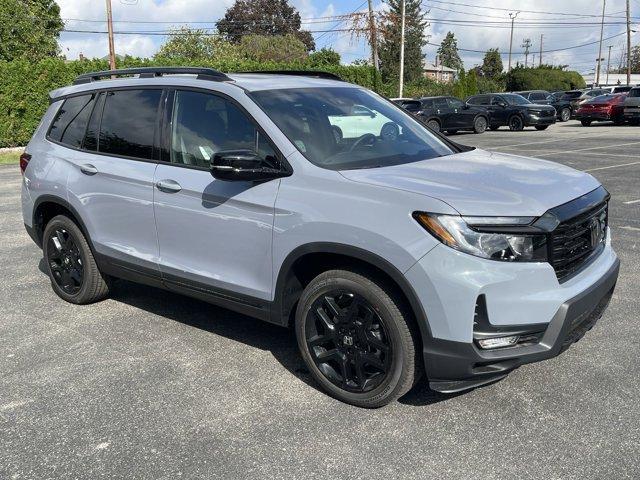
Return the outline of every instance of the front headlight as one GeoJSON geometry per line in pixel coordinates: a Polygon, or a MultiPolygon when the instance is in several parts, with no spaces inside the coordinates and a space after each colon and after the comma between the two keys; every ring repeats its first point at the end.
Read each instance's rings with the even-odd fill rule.
{"type": "Polygon", "coordinates": [[[543,262],[547,260],[546,235],[540,234],[517,233],[518,229],[523,229],[534,221],[534,217],[466,217],[419,212],[415,212],[413,216],[426,230],[443,243],[453,248],[478,257],[504,261],[543,262]]]}

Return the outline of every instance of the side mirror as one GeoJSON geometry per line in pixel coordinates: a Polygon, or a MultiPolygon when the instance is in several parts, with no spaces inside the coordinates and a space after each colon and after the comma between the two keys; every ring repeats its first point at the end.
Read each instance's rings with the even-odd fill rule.
{"type": "Polygon", "coordinates": [[[470,107],[469,105],[465,103],[464,105],[463,103],[462,109],[465,110],[469,109],[470,107]]]}
{"type": "Polygon", "coordinates": [[[254,150],[229,150],[217,152],[213,157],[210,170],[213,177],[220,180],[233,181],[262,181],[276,178],[286,175],[281,169],[274,166],[274,162],[263,159],[254,150]]]}

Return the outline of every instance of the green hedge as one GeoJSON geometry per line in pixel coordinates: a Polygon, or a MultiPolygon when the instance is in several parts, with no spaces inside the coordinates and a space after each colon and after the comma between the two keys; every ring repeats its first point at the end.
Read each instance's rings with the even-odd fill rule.
{"type": "Polygon", "coordinates": [[[542,67],[532,68],[516,67],[509,72],[506,76],[506,85],[507,91],[540,90],[554,91],[579,89],[586,86],[584,79],[577,71],[566,71],[559,67],[544,65],[540,66],[542,67]]]}
{"type": "MultiPolygon", "coordinates": [[[[19,60],[10,62],[0,61],[0,147],[8,147],[26,144],[37,126],[49,103],[48,93],[52,90],[72,83],[75,77],[83,73],[108,69],[108,61],[98,60],[66,61],[57,58],[50,58],[35,63],[24,60],[19,60]]],[[[175,66],[179,65],[212,67],[226,72],[278,70],[314,70],[305,62],[282,64],[268,62],[218,62],[214,64],[206,61],[188,62],[170,62],[163,61],[162,65],[175,66]]],[[[338,75],[345,80],[378,91],[382,90],[380,78],[373,68],[366,66],[323,66],[322,69],[338,75]]],[[[118,64],[119,68],[160,65],[160,62],[128,57],[118,64]]]]}

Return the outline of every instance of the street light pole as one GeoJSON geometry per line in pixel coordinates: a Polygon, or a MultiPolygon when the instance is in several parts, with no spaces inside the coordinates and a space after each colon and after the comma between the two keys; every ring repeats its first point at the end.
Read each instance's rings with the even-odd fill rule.
{"type": "Polygon", "coordinates": [[[404,54],[405,32],[405,0],[402,0],[401,7],[401,33],[400,56],[399,84],[399,97],[402,98],[403,94],[404,72],[404,54]]]}
{"type": "Polygon", "coordinates": [[[596,79],[595,83],[598,87],[600,84],[600,75],[602,55],[602,49],[603,35],[604,23],[606,4],[606,0],[603,0],[603,6],[601,24],[601,28],[599,45],[598,62],[597,64],[596,79]]]}
{"type": "Polygon", "coordinates": [[[630,19],[630,4],[629,0],[626,0],[626,12],[627,34],[627,80],[626,84],[630,86],[631,78],[631,31],[630,24],[631,26],[630,19]]]}
{"type": "Polygon", "coordinates": [[[508,72],[510,72],[511,68],[512,49],[513,39],[514,23],[517,16],[520,12],[519,11],[514,13],[512,12],[508,13],[511,20],[511,24],[510,43],[509,51],[508,64],[508,72]]]}
{"type": "Polygon", "coordinates": [[[115,53],[113,33],[112,9],[111,4],[111,0],[106,0],[107,25],[108,29],[108,36],[109,58],[109,65],[111,70],[115,70],[116,68],[115,53]]]}
{"type": "Polygon", "coordinates": [[[609,74],[610,68],[611,50],[613,45],[609,45],[608,48],[608,56],[606,74],[606,84],[609,85],[609,74]]]}

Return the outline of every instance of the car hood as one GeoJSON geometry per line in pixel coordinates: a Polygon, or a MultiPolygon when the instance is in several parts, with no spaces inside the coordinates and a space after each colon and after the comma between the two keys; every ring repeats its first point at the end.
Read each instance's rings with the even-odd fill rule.
{"type": "Polygon", "coordinates": [[[600,183],[590,175],[553,162],[503,153],[493,153],[477,149],[472,151],[400,165],[376,168],[340,171],[343,176],[353,181],[403,190],[436,198],[447,203],[463,215],[508,216],[540,216],[548,210],[589,192],[599,187],[600,183]]]}

